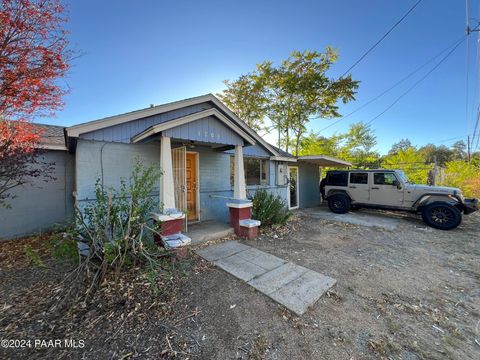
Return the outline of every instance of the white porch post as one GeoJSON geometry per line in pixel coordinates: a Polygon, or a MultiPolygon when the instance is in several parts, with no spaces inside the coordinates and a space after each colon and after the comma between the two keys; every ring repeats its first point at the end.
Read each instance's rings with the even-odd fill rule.
{"type": "Polygon", "coordinates": [[[235,145],[234,166],[234,192],[233,197],[236,199],[246,199],[246,192],[245,177],[244,170],[243,151],[241,145],[235,145]]]}
{"type": "Polygon", "coordinates": [[[163,209],[171,209],[175,208],[174,184],[173,171],[171,149],[171,142],[169,137],[162,136],[160,142],[161,140],[160,153],[160,168],[162,172],[162,175],[160,179],[160,203],[163,204],[163,209]]]}

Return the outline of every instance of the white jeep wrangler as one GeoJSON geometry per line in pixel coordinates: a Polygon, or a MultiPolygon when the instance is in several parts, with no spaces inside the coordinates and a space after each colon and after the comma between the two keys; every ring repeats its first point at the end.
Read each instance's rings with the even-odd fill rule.
{"type": "Polygon", "coordinates": [[[460,189],[449,187],[430,186],[411,183],[403,172],[398,170],[344,170],[342,171],[328,171],[326,177],[320,184],[320,190],[324,199],[328,200],[328,206],[332,212],[341,214],[346,213],[353,207],[359,208],[364,207],[407,211],[421,213],[424,222],[430,226],[438,229],[447,230],[457,227],[462,222],[462,213],[469,214],[478,210],[478,199],[465,199],[460,189]]]}

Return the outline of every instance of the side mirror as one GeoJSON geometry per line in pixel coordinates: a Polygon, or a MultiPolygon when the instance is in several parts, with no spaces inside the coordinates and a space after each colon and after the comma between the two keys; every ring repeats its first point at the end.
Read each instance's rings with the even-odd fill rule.
{"type": "Polygon", "coordinates": [[[397,180],[396,179],[393,183],[393,185],[397,187],[397,189],[401,189],[402,187],[401,183],[397,180]]]}

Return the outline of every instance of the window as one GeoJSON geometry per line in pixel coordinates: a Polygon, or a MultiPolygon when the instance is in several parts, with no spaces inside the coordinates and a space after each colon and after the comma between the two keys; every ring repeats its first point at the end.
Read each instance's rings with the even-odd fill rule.
{"type": "Polygon", "coordinates": [[[353,184],[368,184],[368,173],[350,173],[350,183],[353,184]]]}
{"type": "Polygon", "coordinates": [[[392,173],[374,173],[374,184],[377,185],[395,185],[395,183],[397,180],[394,174],[392,173]]]}
{"type": "Polygon", "coordinates": [[[336,186],[347,186],[348,177],[348,173],[343,171],[333,171],[328,173],[327,178],[327,185],[336,186]]]}
{"type": "MultiPolygon", "coordinates": [[[[246,185],[267,185],[267,160],[256,158],[244,157],[244,169],[245,175],[246,185]]],[[[234,182],[234,155],[230,159],[230,179],[232,186],[234,182]]]]}

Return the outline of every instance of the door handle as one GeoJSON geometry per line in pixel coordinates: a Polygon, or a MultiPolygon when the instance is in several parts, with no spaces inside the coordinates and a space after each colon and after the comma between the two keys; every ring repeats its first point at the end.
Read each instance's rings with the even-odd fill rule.
{"type": "Polygon", "coordinates": [[[378,190],[380,188],[378,187],[373,187],[370,189],[374,190],[372,189],[378,190]]]}
{"type": "Polygon", "coordinates": [[[355,189],[357,187],[355,186],[349,186],[349,188],[351,188],[355,189]]]}

